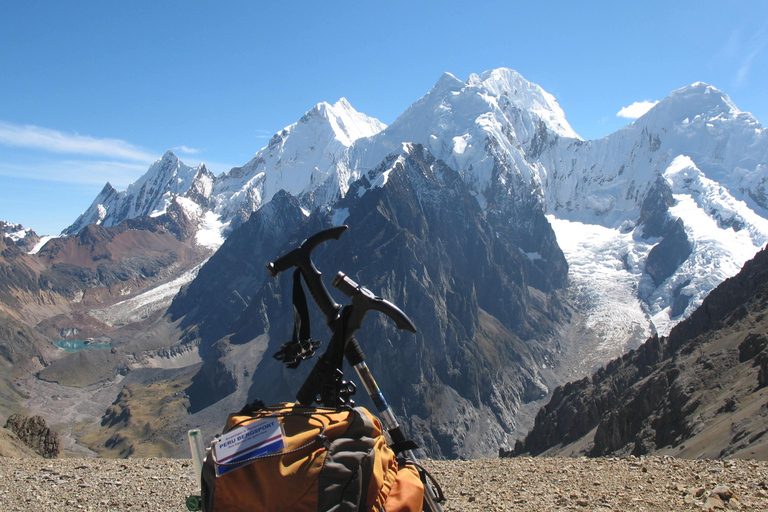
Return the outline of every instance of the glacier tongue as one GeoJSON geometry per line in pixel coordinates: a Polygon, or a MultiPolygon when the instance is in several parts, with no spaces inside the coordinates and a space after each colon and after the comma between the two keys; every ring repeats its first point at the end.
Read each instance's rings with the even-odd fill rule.
{"type": "Polygon", "coordinates": [[[556,234],[558,242],[569,263],[569,293],[579,307],[584,319],[585,340],[591,339],[598,340],[596,345],[576,347],[580,354],[579,360],[583,372],[591,372],[599,365],[622,354],[643,342],[655,330],[637,293],[638,285],[642,277],[645,260],[655,241],[641,239],[634,231],[626,232],[598,225],[560,219],[549,214],[548,218],[556,234]]]}

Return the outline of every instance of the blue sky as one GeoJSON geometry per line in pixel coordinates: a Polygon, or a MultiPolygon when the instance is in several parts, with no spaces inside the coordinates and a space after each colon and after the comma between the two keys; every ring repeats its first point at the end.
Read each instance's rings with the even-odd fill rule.
{"type": "Polygon", "coordinates": [[[632,121],[616,114],[636,102],[660,100],[675,89],[703,80],[728,93],[741,110],[752,112],[763,124],[768,123],[768,1],[536,2],[489,1],[475,3],[444,1],[333,2],[181,1],[45,1],[1,2],[0,8],[0,220],[22,223],[41,234],[55,234],[70,225],[108,181],[120,190],[139,177],[169,148],[190,166],[203,161],[217,174],[248,161],[277,131],[294,122],[316,103],[346,97],[357,110],[389,124],[447,71],[461,79],[497,67],[511,67],[555,96],[573,127],[585,139],[599,138],[632,121]]]}

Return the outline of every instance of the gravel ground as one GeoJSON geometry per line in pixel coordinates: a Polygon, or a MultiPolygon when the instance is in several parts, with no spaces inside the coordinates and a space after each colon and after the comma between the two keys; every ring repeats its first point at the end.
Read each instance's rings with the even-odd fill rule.
{"type": "MultiPolygon", "coordinates": [[[[528,511],[567,510],[590,511],[768,510],[768,462],[738,461],[685,460],[663,457],[631,458],[588,459],[548,458],[485,459],[465,461],[422,461],[444,488],[448,500],[444,505],[445,511],[528,511]]],[[[181,459],[63,459],[55,460],[3,458],[0,467],[0,511],[93,510],[102,511],[147,510],[157,512],[184,512],[184,500],[195,488],[190,461],[181,459]]]]}

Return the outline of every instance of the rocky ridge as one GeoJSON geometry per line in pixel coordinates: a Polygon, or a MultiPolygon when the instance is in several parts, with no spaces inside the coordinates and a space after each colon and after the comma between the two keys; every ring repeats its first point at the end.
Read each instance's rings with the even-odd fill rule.
{"type": "Polygon", "coordinates": [[[711,457],[766,458],[768,447],[762,437],[768,430],[768,411],[765,406],[768,380],[768,320],[768,248],[745,265],[741,272],[718,286],[689,318],[674,328],[668,337],[654,336],[639,348],[610,363],[590,377],[556,388],[548,404],[539,411],[533,429],[511,452],[501,452],[505,455],[537,454],[587,454],[593,456],[616,454],[672,454],[685,457],[711,457]]]}
{"type": "Polygon", "coordinates": [[[15,414],[10,416],[6,422],[5,428],[11,431],[24,443],[31,448],[38,454],[45,458],[50,459],[59,457],[64,454],[60,436],[54,431],[48,427],[44,418],[40,416],[32,416],[28,417],[19,414],[15,414]]]}

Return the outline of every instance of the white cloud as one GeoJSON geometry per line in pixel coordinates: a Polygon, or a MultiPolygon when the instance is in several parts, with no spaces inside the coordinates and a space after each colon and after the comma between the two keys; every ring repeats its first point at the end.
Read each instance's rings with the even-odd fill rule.
{"type": "Polygon", "coordinates": [[[77,134],[65,133],[56,130],[32,125],[17,125],[0,121],[0,145],[39,150],[55,153],[66,153],[106,157],[125,160],[149,163],[155,160],[156,156],[123,140],[106,138],[101,139],[77,134]]]}
{"type": "Polygon", "coordinates": [[[143,174],[147,170],[147,166],[141,163],[133,163],[116,161],[94,160],[61,160],[37,159],[34,163],[28,163],[0,162],[0,176],[4,176],[47,181],[102,185],[109,182],[118,189],[124,188],[143,174]]]}
{"type": "Polygon", "coordinates": [[[201,150],[196,148],[191,148],[184,145],[180,146],[178,146],[171,149],[174,151],[189,154],[197,154],[201,152],[201,150]]]}
{"type": "Polygon", "coordinates": [[[628,106],[622,108],[616,115],[620,117],[631,119],[636,119],[640,117],[649,111],[653,107],[659,102],[657,101],[650,101],[646,100],[641,102],[635,102],[628,106]]]}

